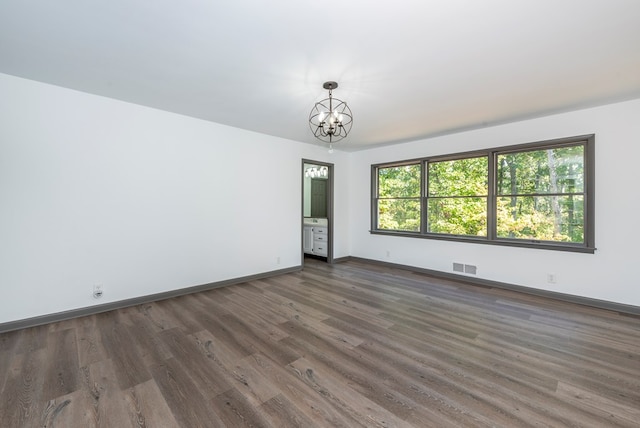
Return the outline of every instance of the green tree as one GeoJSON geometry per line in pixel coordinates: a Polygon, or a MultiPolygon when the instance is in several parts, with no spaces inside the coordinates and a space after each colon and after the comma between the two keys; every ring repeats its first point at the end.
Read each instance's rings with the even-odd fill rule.
{"type": "Polygon", "coordinates": [[[499,154],[497,164],[497,236],[521,239],[572,242],[584,242],[583,222],[584,218],[584,146],[578,145],[551,149],[499,154]]]}
{"type": "Polygon", "coordinates": [[[444,161],[429,162],[428,169],[427,213],[428,232],[435,233],[476,236],[487,236],[488,160],[486,156],[477,157],[444,161]]]}
{"type": "Polygon", "coordinates": [[[378,228],[389,230],[420,231],[420,224],[421,212],[420,205],[421,183],[421,164],[414,164],[378,169],[378,228]]]}

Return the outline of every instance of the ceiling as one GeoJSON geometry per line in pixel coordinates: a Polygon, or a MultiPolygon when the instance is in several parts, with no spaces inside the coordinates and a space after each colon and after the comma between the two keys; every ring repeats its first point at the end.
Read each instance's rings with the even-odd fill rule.
{"type": "Polygon", "coordinates": [[[1,0],[0,5],[0,73],[27,78],[288,139],[317,144],[308,126],[308,115],[315,102],[328,96],[321,83],[328,80],[339,81],[333,96],[347,102],[354,114],[353,131],[335,149],[354,150],[418,139],[640,97],[640,0],[396,0],[392,2],[373,2],[369,0],[236,0],[227,2],[208,0],[28,0],[1,0]]]}

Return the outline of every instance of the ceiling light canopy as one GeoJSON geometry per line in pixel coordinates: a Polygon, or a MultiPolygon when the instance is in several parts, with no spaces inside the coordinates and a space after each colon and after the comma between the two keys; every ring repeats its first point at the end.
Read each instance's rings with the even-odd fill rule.
{"type": "Polygon", "coordinates": [[[353,120],[352,112],[345,102],[332,96],[332,90],[338,88],[338,83],[334,81],[328,81],[323,84],[323,88],[329,91],[329,97],[316,103],[309,115],[309,123],[314,136],[324,142],[329,143],[331,152],[333,148],[332,144],[345,138],[349,133],[351,129],[353,120]]]}

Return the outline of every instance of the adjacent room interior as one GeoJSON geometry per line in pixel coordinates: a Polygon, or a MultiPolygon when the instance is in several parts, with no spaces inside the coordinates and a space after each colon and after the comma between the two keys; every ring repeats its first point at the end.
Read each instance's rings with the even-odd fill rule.
{"type": "MultiPolygon", "coordinates": [[[[632,188],[640,179],[634,156],[640,156],[640,3],[628,0],[535,2],[396,2],[392,8],[356,2],[313,3],[279,0],[267,8],[253,0],[224,5],[202,1],[177,5],[116,1],[100,4],[9,0],[0,5],[0,387],[0,426],[132,426],[134,418],[174,426],[517,426],[633,426],[640,418],[640,293],[637,271],[640,199],[632,188]],[[510,154],[548,147],[562,160],[579,157],[583,169],[567,186],[529,192],[512,174],[511,187],[500,185],[510,154]],[[567,204],[571,227],[559,241],[503,232],[502,208],[522,227],[527,204],[557,198],[567,204]],[[436,193],[437,164],[486,157],[480,190],[436,193]],[[329,97],[348,103],[349,135],[327,141],[314,134],[314,105],[329,97]],[[436,208],[463,201],[480,207],[482,231],[454,231],[450,213],[431,218],[436,208]],[[414,165],[418,178],[411,192],[382,176],[414,165]]],[[[562,205],[549,202],[549,209],[561,216],[562,205]]]]}

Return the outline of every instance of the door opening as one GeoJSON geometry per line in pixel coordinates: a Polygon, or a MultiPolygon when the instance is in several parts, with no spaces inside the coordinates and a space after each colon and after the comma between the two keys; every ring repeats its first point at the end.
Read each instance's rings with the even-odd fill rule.
{"type": "Polygon", "coordinates": [[[333,164],[303,159],[302,164],[302,263],[303,266],[305,257],[319,259],[333,264],[333,164]]]}

